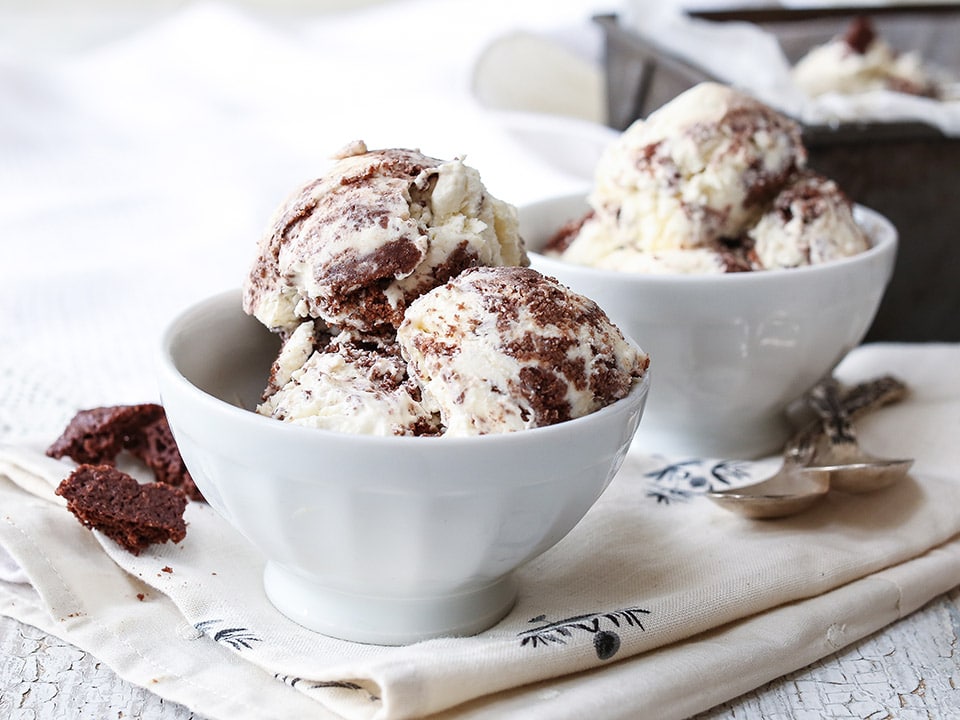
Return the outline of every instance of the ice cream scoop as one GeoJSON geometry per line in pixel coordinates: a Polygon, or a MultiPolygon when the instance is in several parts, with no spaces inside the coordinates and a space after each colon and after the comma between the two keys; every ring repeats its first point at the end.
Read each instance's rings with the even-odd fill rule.
{"type": "Polygon", "coordinates": [[[635,380],[645,373],[650,359],[625,338],[596,303],[532,269],[515,267],[471,268],[444,285],[429,291],[410,305],[396,335],[402,354],[408,360],[410,376],[421,386],[423,405],[438,412],[446,435],[476,435],[541,427],[586,415],[627,395],[635,380]]]}
{"type": "Polygon", "coordinates": [[[870,247],[865,233],[854,219],[852,203],[835,182],[805,167],[807,156],[797,123],[742,91],[708,81],[681,94],[644,119],[636,121],[606,151],[597,167],[587,215],[561,228],[542,250],[546,254],[573,263],[601,269],[646,274],[708,275],[733,272],[789,268],[822,263],[863,252],[870,247]]]}
{"type": "Polygon", "coordinates": [[[516,208],[489,196],[475,171],[458,160],[444,162],[410,149],[370,150],[360,142],[347,149],[329,172],[296,192],[280,209],[244,284],[243,308],[284,339],[256,412],[289,423],[355,434],[380,435],[476,435],[540,427],[586,415],[626,396],[647,367],[647,356],[624,337],[595,303],[531,269],[518,228],[516,208]]]}
{"type": "Polygon", "coordinates": [[[304,323],[286,342],[273,366],[270,386],[257,410],[261,414],[295,424],[357,434],[380,435],[434,435],[438,428],[437,417],[421,405],[419,388],[407,376],[406,366],[394,341],[375,342],[368,338],[358,340],[345,331],[323,345],[316,343],[310,323],[304,323]]]}
{"type": "Polygon", "coordinates": [[[827,262],[862,252],[871,247],[866,234],[854,219],[852,202],[832,180],[810,171],[797,174],[785,188],[775,197],[771,206],[747,233],[753,244],[754,261],[761,269],[782,269],[827,262]]]}
{"type": "Polygon", "coordinates": [[[468,267],[483,265],[527,265],[527,257],[517,230],[516,209],[488,194],[477,172],[458,159],[443,161],[409,149],[368,150],[362,141],[347,147],[326,174],[302,186],[282,205],[260,243],[257,257],[244,284],[244,309],[273,330],[290,333],[305,319],[320,319],[332,327],[377,333],[400,324],[407,303],[468,267]]]}
{"type": "MultiPolygon", "coordinates": [[[[807,162],[798,124],[744,93],[720,84],[707,82],[689,89],[644,119],[634,122],[606,151],[596,168],[594,188],[589,199],[595,214],[587,223],[601,225],[612,246],[646,252],[703,247],[723,237],[736,237],[786,182],[790,174],[807,162]]],[[[570,260],[578,263],[581,252],[576,239],[568,251],[570,260]]],[[[589,259],[590,250],[584,247],[583,254],[589,259]]]]}

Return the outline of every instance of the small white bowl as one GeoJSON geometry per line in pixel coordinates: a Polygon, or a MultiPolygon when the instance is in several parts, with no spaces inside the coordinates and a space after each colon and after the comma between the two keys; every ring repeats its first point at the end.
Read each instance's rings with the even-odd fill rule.
{"type": "Polygon", "coordinates": [[[519,209],[520,228],[535,268],[596,301],[624,332],[650,354],[654,385],[644,417],[643,429],[633,446],[643,452],[679,456],[753,458],[781,450],[791,430],[784,410],[862,341],[874,317],[894,268],[898,238],[894,225],[876,212],[860,206],[855,207],[855,217],[871,238],[872,246],[866,253],[819,265],[793,269],[711,275],[649,275],[596,269],[541,255],[545,243],[563,224],[584,214],[588,206],[583,194],[542,200],[519,209]]]}
{"type": "Polygon", "coordinates": [[[474,634],[493,625],[511,609],[517,592],[511,572],[564,538],[600,496],[622,464],[643,411],[650,380],[639,381],[627,397],[589,416],[530,431],[463,438],[383,437],[344,434],[288,424],[252,413],[278,348],[278,339],[242,311],[239,290],[204,300],[175,319],[163,337],[157,370],[162,398],[174,436],[190,472],[211,506],[248,538],[267,558],[264,582],[267,596],[281,612],[307,628],[347,640],[396,645],[439,636],[474,634]]]}

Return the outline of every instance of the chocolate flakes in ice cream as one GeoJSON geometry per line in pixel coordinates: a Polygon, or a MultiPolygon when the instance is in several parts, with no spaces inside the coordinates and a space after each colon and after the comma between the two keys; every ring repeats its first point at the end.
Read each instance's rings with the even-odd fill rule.
{"type": "Polygon", "coordinates": [[[356,340],[345,331],[318,349],[300,336],[308,335],[310,323],[303,323],[284,345],[271,376],[273,380],[257,412],[277,419],[307,426],[363,434],[388,435],[426,435],[438,433],[437,419],[421,405],[419,387],[407,376],[407,369],[395,341],[356,340]],[[286,360],[292,353],[300,362],[286,360]],[[303,342],[308,342],[307,351],[298,346],[303,342]],[[277,370],[284,365],[288,365],[289,371],[277,370]]]}
{"type": "Polygon", "coordinates": [[[748,232],[755,264],[766,269],[789,268],[824,263],[866,251],[870,247],[867,238],[854,219],[852,202],[834,181],[810,170],[796,174],[774,199],[769,208],[748,232]]]}

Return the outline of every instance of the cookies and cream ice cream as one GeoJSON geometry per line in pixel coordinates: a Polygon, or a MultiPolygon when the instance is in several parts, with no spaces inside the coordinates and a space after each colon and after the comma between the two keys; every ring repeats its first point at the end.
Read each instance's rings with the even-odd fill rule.
{"type": "Polygon", "coordinates": [[[747,94],[722,84],[708,82],[697,85],[630,127],[606,150],[597,167],[587,215],[558,232],[545,248],[545,253],[573,263],[626,272],[700,274],[780,268],[814,263],[861,251],[867,247],[864,234],[853,220],[851,203],[836,186],[806,171],[807,156],[798,124],[747,94]],[[770,216],[773,210],[783,215],[794,211],[798,195],[821,189],[830,194],[819,204],[808,201],[804,213],[792,220],[770,216]]]}
{"type": "Polygon", "coordinates": [[[476,170],[457,159],[445,162],[405,148],[369,151],[362,142],[347,147],[327,174],[301,187],[279,209],[271,228],[260,243],[259,255],[244,285],[244,309],[272,329],[292,332],[304,319],[320,319],[332,326],[370,331],[399,325],[408,302],[473,265],[527,265],[527,258],[518,233],[515,209],[487,193],[476,170]]]}
{"type": "Polygon", "coordinates": [[[647,367],[648,357],[629,342],[594,303],[529,268],[514,208],[488,195],[475,171],[458,160],[444,162],[411,150],[393,149],[370,152],[358,142],[321,178],[303,187],[284,204],[262,242],[244,287],[244,309],[284,339],[256,411],[282,421],[336,431],[378,435],[475,435],[539,427],[585,415],[625,396],[647,367]]]}
{"type": "Polygon", "coordinates": [[[434,414],[425,409],[420,400],[420,389],[410,379],[396,343],[354,339],[348,331],[329,339],[317,335],[312,322],[302,323],[285,342],[271,372],[270,383],[257,412],[281,420],[301,425],[353,433],[383,435],[416,435],[437,433],[438,425],[434,414]]]}
{"type": "Polygon", "coordinates": [[[795,64],[792,73],[794,81],[808,96],[815,97],[829,93],[849,95],[879,90],[888,90],[929,97],[938,97],[939,89],[933,73],[927,68],[918,52],[897,52],[875,30],[868,17],[861,16],[851,22],[844,35],[822,45],[814,47],[795,64]]]}
{"type": "Polygon", "coordinates": [[[797,175],[776,197],[771,206],[748,232],[756,265],[768,269],[789,268],[822,263],[857,254],[869,249],[869,242],[853,216],[852,204],[835,182],[810,171],[797,175]]]}
{"type": "Polygon", "coordinates": [[[409,373],[422,390],[423,405],[437,412],[446,435],[472,435],[521,430],[547,425],[586,415],[627,395],[633,383],[645,370],[649,359],[628,341],[594,302],[569,290],[557,281],[526,267],[473,268],[412,302],[396,335],[403,355],[409,362],[409,373]]]}
{"type": "Polygon", "coordinates": [[[677,248],[686,249],[736,234],[806,159],[798,125],[749,96],[717,83],[703,83],[675,98],[643,121],[633,123],[604,153],[595,172],[595,183],[590,200],[601,223],[613,234],[617,245],[633,245],[639,250],[653,252],[677,248]]]}

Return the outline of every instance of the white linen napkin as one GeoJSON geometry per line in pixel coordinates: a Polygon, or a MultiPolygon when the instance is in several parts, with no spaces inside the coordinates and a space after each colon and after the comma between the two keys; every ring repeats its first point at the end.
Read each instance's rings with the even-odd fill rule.
{"type": "Polygon", "coordinates": [[[192,503],[187,508],[188,535],[182,543],[156,546],[134,557],[101,535],[84,530],[51,493],[70,466],[18,448],[2,451],[0,544],[29,578],[29,585],[2,584],[3,611],[73,642],[103,659],[126,678],[211,717],[292,717],[310,702],[345,718],[402,718],[448,712],[469,717],[519,717],[535,706],[551,717],[575,717],[587,707],[599,708],[605,717],[681,717],[709,707],[819,658],[911,611],[960,582],[960,483],[952,441],[960,415],[960,385],[953,370],[960,359],[958,346],[877,346],[858,348],[841,366],[839,376],[850,381],[891,372],[914,388],[909,399],[861,421],[862,444],[877,453],[916,456],[915,471],[894,487],[866,495],[833,494],[808,514],[777,521],[750,521],[730,514],[701,496],[706,487],[743,482],[777,464],[772,460],[756,464],[630,455],[608,491],[566,539],[519,571],[520,599],[511,613],[495,627],[474,637],[438,639],[396,648],[351,644],[304,630],[273,610],[262,591],[263,558],[205,504],[192,503]],[[242,675],[245,698],[221,692],[242,675]],[[628,685],[611,689],[627,675],[628,685]]]}

